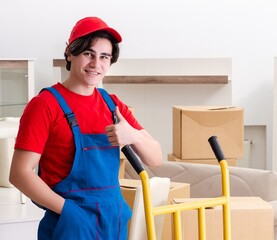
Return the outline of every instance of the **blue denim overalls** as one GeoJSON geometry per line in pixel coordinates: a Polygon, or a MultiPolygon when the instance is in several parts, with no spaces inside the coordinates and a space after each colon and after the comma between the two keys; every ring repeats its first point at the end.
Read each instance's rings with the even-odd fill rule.
{"type": "MultiPolygon", "coordinates": [[[[119,147],[112,146],[108,141],[106,134],[82,134],[73,113],[59,92],[53,88],[47,88],[57,99],[67,118],[73,132],[76,150],[74,161],[70,174],[53,188],[54,191],[66,199],[61,215],[55,213],[47,209],[44,216],[39,225],[38,236],[38,240],[126,240],[127,236],[128,222],[131,216],[131,211],[122,196],[118,180],[119,160],[119,147]]],[[[115,110],[115,104],[104,89],[98,89],[109,108],[116,124],[115,110]]]]}

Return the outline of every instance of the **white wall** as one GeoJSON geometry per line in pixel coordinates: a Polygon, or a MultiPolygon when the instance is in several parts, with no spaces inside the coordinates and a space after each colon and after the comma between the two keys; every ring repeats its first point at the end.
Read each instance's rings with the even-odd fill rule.
{"type": "Polygon", "coordinates": [[[193,106],[198,105],[205,106],[232,105],[232,60],[227,58],[184,59],[120,59],[108,73],[113,76],[120,75],[134,76],[139,75],[151,76],[155,75],[174,76],[182,75],[186,76],[201,75],[228,75],[228,83],[224,84],[105,84],[105,78],[103,84],[104,88],[113,93],[117,94],[125,102],[134,109],[134,114],[137,119],[161,144],[164,160],[168,160],[168,154],[173,154],[173,121],[172,106],[185,105],[193,106]]]}
{"type": "Polygon", "coordinates": [[[55,1],[15,0],[2,0],[1,4],[0,27],[1,32],[0,45],[0,58],[36,58],[36,93],[42,88],[54,82],[52,78],[52,58],[62,58],[66,40],[73,25],[79,18],[90,15],[97,15],[105,20],[122,34],[123,38],[121,58],[211,58],[215,57],[232,58],[233,72],[232,84],[233,104],[245,108],[245,125],[266,125],[267,131],[267,168],[277,170],[277,160],[272,162],[272,122],[273,78],[274,58],[277,54],[277,7],[275,1],[261,0],[246,1],[232,0],[135,0],[131,1],[127,0],[118,1],[110,0],[97,1],[87,0],[72,1],[64,0],[55,1]]]}
{"type": "Polygon", "coordinates": [[[276,146],[277,142],[277,107],[277,57],[275,57],[274,60],[274,77],[273,82],[274,80],[273,87],[273,95],[274,93],[273,100],[273,135],[273,143],[272,143],[274,147],[273,146],[272,157],[273,159],[277,158],[277,150],[276,146]]]}

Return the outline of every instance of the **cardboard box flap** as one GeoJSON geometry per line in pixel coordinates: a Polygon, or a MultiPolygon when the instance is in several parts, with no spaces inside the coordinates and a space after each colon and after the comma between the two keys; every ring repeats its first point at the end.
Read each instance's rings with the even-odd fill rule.
{"type": "MultiPolygon", "coordinates": [[[[209,198],[174,198],[171,200],[173,204],[189,203],[194,202],[202,201],[207,199],[211,199],[209,198]]],[[[210,207],[205,207],[205,209],[213,209],[216,207],[212,206],[210,207]]]]}
{"type": "Polygon", "coordinates": [[[202,201],[200,200],[210,199],[208,198],[173,198],[172,201],[172,203],[176,204],[189,202],[202,201]]]}
{"type": "MultiPolygon", "coordinates": [[[[241,111],[236,108],[232,108],[232,109],[228,108],[230,109],[212,110],[207,110],[209,109],[198,111],[182,110],[182,120],[183,122],[190,121],[197,126],[200,125],[203,127],[220,127],[220,125],[223,129],[227,127],[227,130],[230,124],[233,125],[235,124],[240,126],[241,122],[241,111]]],[[[187,125],[183,125],[184,128],[187,125]]]]}
{"type": "Polygon", "coordinates": [[[140,184],[141,186],[141,181],[133,179],[128,179],[122,178],[124,179],[119,179],[120,187],[131,189],[136,189],[140,184]]]}
{"type": "Polygon", "coordinates": [[[196,106],[192,105],[190,106],[173,106],[173,108],[179,109],[185,111],[201,111],[216,110],[220,111],[221,110],[228,110],[232,111],[232,109],[235,109],[233,108],[240,110],[242,110],[243,109],[235,106],[221,105],[223,106],[216,105],[218,106],[196,106]]]}
{"type": "Polygon", "coordinates": [[[235,108],[235,106],[224,106],[222,107],[209,107],[208,110],[224,110],[232,108],[235,108]]]}

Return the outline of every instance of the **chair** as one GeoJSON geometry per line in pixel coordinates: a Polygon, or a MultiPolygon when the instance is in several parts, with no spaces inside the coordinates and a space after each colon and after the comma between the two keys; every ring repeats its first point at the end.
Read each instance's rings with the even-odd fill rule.
{"type": "MultiPolygon", "coordinates": [[[[19,118],[17,117],[3,117],[5,118],[0,118],[0,150],[1,148],[0,155],[0,186],[3,187],[13,187],[13,186],[9,181],[9,174],[12,156],[15,142],[15,139],[17,135],[19,124],[19,118]]],[[[26,203],[27,199],[25,195],[24,194],[20,192],[20,200],[22,204],[26,203]]]]}

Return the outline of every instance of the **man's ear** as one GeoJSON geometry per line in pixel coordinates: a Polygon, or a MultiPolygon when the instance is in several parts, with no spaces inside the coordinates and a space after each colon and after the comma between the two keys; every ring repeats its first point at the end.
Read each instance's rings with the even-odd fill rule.
{"type": "Polygon", "coordinates": [[[68,47],[65,49],[65,53],[67,57],[67,61],[71,61],[71,55],[69,51],[68,52],[68,47]]]}

